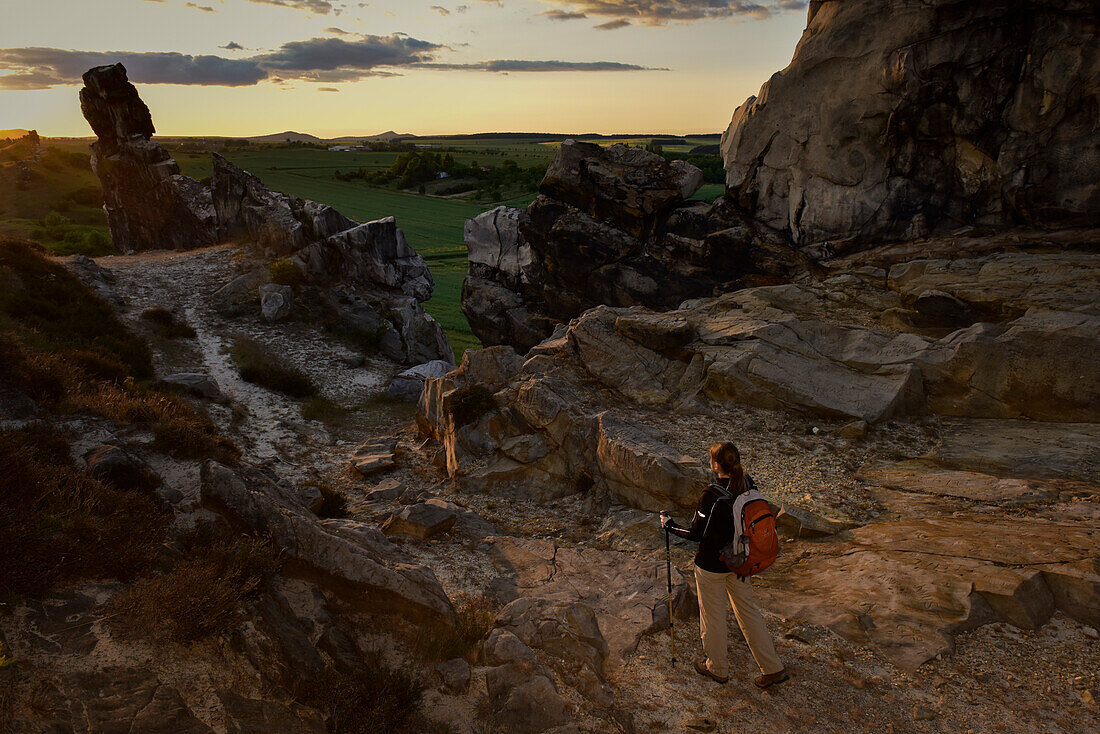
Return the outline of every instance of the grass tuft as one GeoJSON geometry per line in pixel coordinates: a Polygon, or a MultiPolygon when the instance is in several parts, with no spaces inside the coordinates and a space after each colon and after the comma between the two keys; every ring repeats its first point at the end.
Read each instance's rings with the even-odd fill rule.
{"type": "Polygon", "coordinates": [[[269,272],[272,282],[276,284],[297,287],[305,282],[301,269],[292,261],[288,259],[283,259],[272,262],[268,267],[269,272]]]}
{"type": "Polygon", "coordinates": [[[377,652],[363,655],[364,668],[354,673],[345,673],[330,667],[317,679],[307,682],[301,696],[302,702],[319,710],[325,718],[330,732],[334,734],[373,734],[377,732],[392,732],[396,734],[407,732],[424,732],[424,722],[418,720],[415,711],[423,693],[424,685],[414,671],[389,668],[377,652]]]}
{"type": "Polygon", "coordinates": [[[194,328],[188,324],[179,320],[171,311],[159,307],[146,310],[141,314],[141,318],[147,323],[152,331],[162,337],[170,339],[185,338],[195,338],[197,334],[194,328]]]}
{"type": "Polygon", "coordinates": [[[490,631],[499,608],[493,601],[484,596],[471,594],[457,594],[454,600],[457,622],[453,629],[439,628],[424,629],[415,641],[415,647],[425,660],[436,663],[459,657],[463,657],[472,662],[477,645],[490,631]]]}
{"type": "Polygon", "coordinates": [[[316,387],[305,373],[297,369],[286,365],[256,342],[246,338],[238,338],[231,351],[231,355],[243,380],[297,399],[313,397],[317,395],[316,387]]]}
{"type": "Polygon", "coordinates": [[[243,618],[245,602],[258,596],[279,568],[279,558],[266,542],[249,538],[237,538],[208,546],[196,545],[188,549],[188,557],[166,573],[142,579],[113,599],[107,609],[110,628],[126,637],[185,643],[227,633],[243,618]]]}

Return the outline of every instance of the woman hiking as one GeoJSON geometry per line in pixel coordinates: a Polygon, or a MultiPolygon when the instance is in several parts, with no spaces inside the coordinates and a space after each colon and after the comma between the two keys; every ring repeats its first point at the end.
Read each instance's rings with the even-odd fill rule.
{"type": "Polygon", "coordinates": [[[710,447],[710,467],[719,477],[715,485],[708,486],[700,498],[697,511],[689,528],[679,528],[667,513],[661,512],[661,525],[669,532],[699,544],[695,560],[695,574],[700,612],[700,631],[705,655],[695,659],[695,671],[723,684],[730,677],[727,650],[726,595],[732,604],[738,623],[751,652],[762,674],[753,681],[761,689],[789,680],[788,676],[778,656],[761,614],[755,603],[749,580],[733,573],[720,557],[720,553],[734,535],[734,522],[731,512],[732,498],[755,487],[753,481],[742,469],[739,451],[732,442],[719,442],[710,447]]]}

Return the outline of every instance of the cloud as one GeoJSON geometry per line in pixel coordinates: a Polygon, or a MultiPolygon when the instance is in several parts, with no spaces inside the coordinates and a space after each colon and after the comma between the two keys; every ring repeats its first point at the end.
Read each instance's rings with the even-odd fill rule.
{"type": "Polygon", "coordinates": [[[231,41],[226,44],[218,47],[227,50],[243,50],[244,48],[242,45],[234,41],[231,41]]]}
{"type": "MultiPolygon", "coordinates": [[[[772,13],[805,8],[807,0],[541,0],[544,4],[569,6],[569,11],[551,10],[543,14],[559,13],[573,17],[594,16],[611,18],[613,20],[635,22],[645,25],[662,25],[670,21],[687,22],[709,19],[744,17],[758,19],[770,17],[772,13]]],[[[482,0],[500,5],[504,5],[502,0],[482,0]]],[[[614,29],[610,27],[601,27],[602,31],[614,29]]]]}
{"type": "MultiPolygon", "coordinates": [[[[138,83],[220,86],[250,86],[265,81],[280,84],[296,81],[329,83],[350,82],[365,78],[396,76],[403,69],[467,70],[503,73],[516,72],[549,72],[654,71],[646,67],[610,61],[576,62],[553,60],[493,60],[463,64],[450,64],[437,61],[440,54],[451,51],[450,47],[396,33],[388,36],[352,35],[346,37],[320,37],[286,43],[273,51],[236,60],[214,55],[192,55],[175,52],[96,52],[37,47],[0,49],[0,76],[0,89],[21,90],[42,89],[60,85],[78,85],[85,70],[95,66],[123,63],[131,81],[138,83]]],[[[240,46],[231,41],[225,48],[240,46]]]]}
{"type": "Polygon", "coordinates": [[[560,21],[583,19],[588,16],[583,12],[564,11],[559,9],[554,9],[537,14],[546,17],[551,20],[560,21]]]}
{"type": "MultiPolygon", "coordinates": [[[[335,11],[337,15],[339,10],[336,4],[327,0],[249,0],[249,2],[260,4],[265,4],[293,8],[317,14],[322,14],[326,15],[335,11]]],[[[365,5],[360,2],[360,6],[365,5]]]]}
{"type": "Polygon", "coordinates": [[[341,36],[355,35],[350,32],[344,30],[338,27],[328,27],[324,29],[323,28],[323,32],[341,36]]]}
{"type": "Polygon", "coordinates": [[[437,5],[433,5],[428,8],[437,12],[443,16],[449,16],[452,12],[446,8],[442,6],[437,5]]]}
{"type": "Polygon", "coordinates": [[[56,85],[77,84],[83,72],[92,67],[122,62],[128,70],[132,80],[147,83],[241,86],[252,85],[267,78],[268,72],[251,59],[234,60],[212,55],[191,55],[172,52],[93,52],[37,47],[0,49],[0,68],[14,73],[0,77],[0,89],[41,89],[56,85]]]}
{"type": "Polygon", "coordinates": [[[257,56],[251,59],[264,69],[285,79],[293,79],[330,82],[351,81],[377,74],[376,67],[403,67],[433,60],[436,53],[445,48],[441,45],[398,34],[387,36],[362,36],[351,42],[340,38],[316,38],[286,43],[274,52],[257,56]]]}
{"type": "Polygon", "coordinates": [[[212,6],[201,6],[193,2],[186,2],[185,7],[193,8],[200,11],[212,13],[216,11],[212,6]]]}
{"type": "Polygon", "coordinates": [[[630,26],[631,22],[624,19],[615,19],[594,26],[595,29],[600,30],[614,30],[630,26]]]}
{"type": "Polygon", "coordinates": [[[648,71],[669,71],[664,68],[653,68],[630,64],[603,61],[595,62],[572,62],[556,60],[492,60],[467,64],[423,63],[416,67],[440,70],[462,70],[504,73],[519,72],[566,72],[648,71]]]}
{"type": "Polygon", "coordinates": [[[339,92],[339,89],[332,87],[318,87],[316,91],[323,92],[333,92],[331,93],[339,92]]]}

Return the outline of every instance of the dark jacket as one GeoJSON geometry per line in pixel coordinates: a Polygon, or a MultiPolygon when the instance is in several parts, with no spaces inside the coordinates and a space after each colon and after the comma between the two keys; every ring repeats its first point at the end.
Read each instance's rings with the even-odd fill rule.
{"type": "MultiPolygon", "coordinates": [[[[669,532],[699,544],[694,563],[704,570],[714,573],[731,573],[730,569],[719,558],[720,550],[732,540],[734,529],[734,524],[731,512],[732,502],[724,498],[729,497],[729,478],[720,478],[717,483],[728,493],[722,494],[711,485],[706,488],[700,498],[697,509],[689,528],[680,528],[673,523],[669,525],[669,532]]],[[[745,489],[756,489],[750,476],[745,474],[745,489]]]]}

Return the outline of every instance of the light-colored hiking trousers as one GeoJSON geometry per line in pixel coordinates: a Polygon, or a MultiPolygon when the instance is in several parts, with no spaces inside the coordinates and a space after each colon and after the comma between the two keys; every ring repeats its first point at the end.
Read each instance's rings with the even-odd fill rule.
{"type": "Polygon", "coordinates": [[[722,678],[729,677],[729,667],[727,645],[727,615],[726,596],[731,603],[739,625],[750,650],[763,675],[780,672],[784,667],[778,656],[761,614],[756,605],[750,582],[740,580],[735,573],[713,573],[695,566],[695,573],[700,611],[700,630],[704,651],[708,660],[707,666],[711,673],[722,678]]]}

